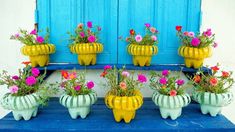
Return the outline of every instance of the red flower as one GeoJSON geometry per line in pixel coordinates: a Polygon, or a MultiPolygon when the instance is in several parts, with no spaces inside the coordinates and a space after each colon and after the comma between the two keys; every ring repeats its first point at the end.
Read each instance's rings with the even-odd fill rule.
{"type": "Polygon", "coordinates": [[[212,86],[216,86],[218,83],[218,82],[217,78],[212,78],[210,79],[210,83],[212,86]]]}
{"type": "Polygon", "coordinates": [[[26,61],[21,63],[27,66],[31,63],[30,61],[26,61]]]}
{"type": "Polygon", "coordinates": [[[132,28],[130,31],[130,35],[135,35],[135,32],[132,28]]]}
{"type": "Polygon", "coordinates": [[[193,80],[195,81],[193,82],[199,83],[201,81],[201,77],[199,75],[195,75],[197,76],[194,76],[193,80]]]}
{"type": "Polygon", "coordinates": [[[105,71],[101,73],[100,76],[101,77],[105,77],[108,73],[105,71]]]}
{"type": "Polygon", "coordinates": [[[224,77],[225,78],[230,76],[229,72],[223,71],[222,72],[222,77],[224,77]]]}
{"type": "Polygon", "coordinates": [[[183,26],[176,26],[176,30],[179,31],[181,31],[182,27],[183,26]]]}
{"type": "Polygon", "coordinates": [[[177,91],[175,90],[171,90],[169,94],[171,95],[169,96],[176,96],[177,95],[177,91]]]}
{"type": "Polygon", "coordinates": [[[217,72],[219,69],[219,67],[215,66],[214,66],[210,68],[214,71],[212,72],[217,72]]]}
{"type": "Polygon", "coordinates": [[[68,79],[69,75],[67,71],[62,70],[61,73],[61,74],[64,79],[68,79]]]}

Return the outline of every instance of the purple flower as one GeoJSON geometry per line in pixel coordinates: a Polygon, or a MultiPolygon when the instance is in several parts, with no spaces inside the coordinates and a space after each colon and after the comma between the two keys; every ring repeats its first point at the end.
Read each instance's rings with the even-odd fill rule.
{"type": "Polygon", "coordinates": [[[78,91],[82,88],[81,87],[80,85],[76,86],[73,88],[77,91],[78,91]]]}
{"type": "Polygon", "coordinates": [[[92,22],[90,21],[87,22],[87,27],[90,28],[92,28],[92,22]]]}
{"type": "Polygon", "coordinates": [[[29,33],[32,35],[36,35],[37,32],[36,29],[33,30],[29,33]]]}
{"type": "Polygon", "coordinates": [[[18,37],[20,36],[18,32],[16,35],[15,33],[15,38],[20,38],[18,37]]]}
{"type": "Polygon", "coordinates": [[[44,38],[40,36],[37,36],[36,41],[41,44],[42,43],[44,42],[44,38]]]}
{"type": "Polygon", "coordinates": [[[218,47],[218,43],[214,42],[213,46],[214,48],[218,47]]]}
{"type": "Polygon", "coordinates": [[[60,85],[60,86],[63,90],[66,84],[66,82],[62,82],[60,85]]]}
{"type": "Polygon", "coordinates": [[[33,76],[36,77],[40,74],[40,71],[36,68],[32,68],[31,71],[33,76]]]}
{"type": "Polygon", "coordinates": [[[104,68],[105,72],[107,69],[112,69],[112,66],[108,65],[104,66],[104,68]]]}
{"type": "Polygon", "coordinates": [[[89,83],[88,81],[86,85],[88,89],[92,89],[94,86],[94,82],[93,81],[89,81],[89,83]]]}
{"type": "Polygon", "coordinates": [[[182,85],[184,84],[184,80],[180,79],[176,81],[177,85],[181,86],[182,85]]]}
{"type": "Polygon", "coordinates": [[[127,77],[131,76],[129,75],[131,74],[127,71],[123,71],[122,74],[122,76],[127,77]]]}
{"type": "Polygon", "coordinates": [[[169,71],[167,70],[163,70],[162,73],[163,76],[167,76],[169,73],[169,71]]]}
{"type": "Polygon", "coordinates": [[[26,78],[26,83],[28,86],[32,86],[32,85],[36,84],[37,81],[35,77],[34,76],[30,76],[26,78]]]}
{"type": "Polygon", "coordinates": [[[191,42],[192,46],[196,47],[200,44],[200,40],[197,38],[193,38],[191,42]]]}
{"type": "Polygon", "coordinates": [[[166,85],[167,83],[167,79],[164,77],[163,77],[159,79],[159,83],[163,85],[166,85]]]}
{"type": "Polygon", "coordinates": [[[143,74],[139,74],[138,77],[138,81],[142,83],[148,82],[147,81],[147,77],[143,74]]]}
{"type": "Polygon", "coordinates": [[[13,78],[11,79],[18,80],[19,80],[19,77],[16,75],[11,77],[13,78]]]}
{"type": "Polygon", "coordinates": [[[81,38],[84,38],[85,37],[85,33],[83,32],[78,33],[80,34],[81,38]]]}
{"type": "Polygon", "coordinates": [[[145,23],[145,25],[148,29],[151,25],[149,23],[145,23]]]}
{"type": "Polygon", "coordinates": [[[91,43],[95,42],[96,41],[96,37],[92,35],[88,37],[88,41],[91,43]]]}
{"type": "Polygon", "coordinates": [[[19,89],[18,86],[14,85],[10,87],[9,86],[10,93],[13,94],[17,93],[19,89]]]}

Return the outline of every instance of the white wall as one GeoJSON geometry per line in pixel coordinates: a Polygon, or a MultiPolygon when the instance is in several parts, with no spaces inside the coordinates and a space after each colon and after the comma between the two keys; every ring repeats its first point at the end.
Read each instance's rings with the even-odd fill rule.
{"type": "MultiPolygon", "coordinates": [[[[30,30],[33,29],[34,19],[34,14],[35,4],[34,0],[1,0],[0,3],[0,30],[0,50],[0,70],[4,69],[8,71],[12,74],[16,74],[18,68],[22,67],[24,66],[19,64],[23,61],[28,61],[27,57],[20,54],[20,47],[23,45],[13,40],[9,40],[10,35],[17,32],[19,27],[30,30]]],[[[203,0],[202,8],[203,12],[203,19],[202,30],[209,28],[212,28],[212,31],[216,33],[216,38],[219,43],[219,47],[214,50],[214,55],[210,59],[206,60],[206,64],[215,65],[218,61],[222,64],[225,69],[234,70],[235,60],[230,57],[235,49],[235,37],[232,36],[235,34],[235,29],[233,25],[235,22],[235,0],[203,0]]],[[[87,79],[90,80],[94,80],[96,84],[95,90],[98,92],[98,96],[104,96],[106,89],[101,86],[100,82],[102,82],[101,78],[97,78],[101,72],[100,70],[88,70],[87,79]]],[[[235,122],[235,113],[232,111],[235,105],[234,101],[233,104],[225,108],[223,112],[229,119],[235,122]]],[[[60,81],[59,73],[58,71],[48,78],[48,82],[60,81]]],[[[145,97],[150,97],[152,92],[149,88],[143,88],[142,91],[145,97]]],[[[7,92],[6,86],[0,86],[0,99],[3,94],[7,92]]],[[[0,107],[0,118],[4,116],[8,111],[4,110],[0,107]]]]}

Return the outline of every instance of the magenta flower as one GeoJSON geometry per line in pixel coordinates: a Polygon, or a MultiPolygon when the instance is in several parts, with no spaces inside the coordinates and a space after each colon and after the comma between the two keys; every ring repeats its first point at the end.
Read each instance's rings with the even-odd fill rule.
{"type": "Polygon", "coordinates": [[[166,85],[167,83],[167,79],[164,77],[163,77],[159,79],[159,83],[163,85],[166,85]]]}
{"type": "Polygon", "coordinates": [[[32,35],[36,35],[37,33],[36,29],[33,30],[29,33],[32,35]]]}
{"type": "Polygon", "coordinates": [[[162,73],[163,76],[167,76],[169,73],[169,71],[167,70],[163,70],[162,73]]]}
{"type": "Polygon", "coordinates": [[[180,79],[176,81],[177,85],[181,86],[182,85],[185,83],[184,80],[180,79]]]}
{"type": "Polygon", "coordinates": [[[90,28],[92,28],[92,22],[90,21],[87,22],[87,27],[90,28]]]}
{"type": "Polygon", "coordinates": [[[188,32],[188,36],[193,38],[195,34],[193,33],[195,32],[188,32]]]}
{"type": "Polygon", "coordinates": [[[93,81],[89,81],[89,83],[88,81],[86,85],[88,89],[92,89],[94,86],[94,82],[93,81]]]}
{"type": "Polygon", "coordinates": [[[192,46],[196,47],[200,44],[200,40],[197,38],[193,38],[191,42],[192,46]]]}
{"type": "Polygon", "coordinates": [[[129,75],[131,74],[127,71],[123,71],[122,74],[122,76],[127,77],[131,76],[129,75]]]}
{"type": "Polygon", "coordinates": [[[97,26],[99,27],[97,27],[98,31],[101,31],[101,27],[97,26]]]}
{"type": "Polygon", "coordinates": [[[207,29],[207,31],[203,32],[203,35],[206,36],[210,37],[212,34],[211,29],[207,29]]]}
{"type": "Polygon", "coordinates": [[[19,77],[16,75],[11,77],[13,78],[11,79],[18,80],[19,80],[19,77]]]}
{"type": "Polygon", "coordinates": [[[9,86],[10,93],[13,94],[17,93],[19,89],[18,86],[14,85],[10,87],[9,86]]]}
{"type": "Polygon", "coordinates": [[[77,91],[78,91],[82,88],[80,87],[82,86],[78,85],[73,88],[77,91]]]}
{"type": "Polygon", "coordinates": [[[36,84],[37,81],[35,77],[34,76],[30,76],[26,78],[26,83],[28,86],[32,86],[32,85],[36,84]]]}
{"type": "Polygon", "coordinates": [[[44,38],[40,36],[37,36],[36,41],[41,44],[42,43],[44,42],[44,38]]]}
{"type": "Polygon", "coordinates": [[[138,81],[142,83],[148,82],[147,81],[147,77],[143,74],[139,74],[138,77],[138,81]]]}
{"type": "Polygon", "coordinates": [[[108,65],[104,66],[104,68],[105,72],[107,69],[112,69],[112,66],[108,65]]]}
{"type": "Polygon", "coordinates": [[[145,23],[145,25],[148,29],[151,25],[149,23],[145,23]]]}
{"type": "Polygon", "coordinates": [[[142,36],[140,35],[136,35],[135,39],[137,42],[141,42],[142,40],[142,36]]]}
{"type": "Polygon", "coordinates": [[[154,35],[152,35],[151,38],[154,42],[155,41],[157,40],[157,37],[154,35]]]}
{"type": "Polygon", "coordinates": [[[36,77],[40,74],[40,71],[36,68],[32,68],[31,71],[33,76],[36,77]]]}
{"type": "Polygon", "coordinates": [[[84,32],[80,32],[81,39],[82,38],[86,37],[85,36],[85,33],[84,32]]]}
{"type": "Polygon", "coordinates": [[[214,42],[213,46],[214,48],[218,47],[218,43],[214,42]]]}
{"type": "Polygon", "coordinates": [[[91,43],[95,42],[96,41],[96,37],[92,35],[88,37],[88,41],[91,43]]]}

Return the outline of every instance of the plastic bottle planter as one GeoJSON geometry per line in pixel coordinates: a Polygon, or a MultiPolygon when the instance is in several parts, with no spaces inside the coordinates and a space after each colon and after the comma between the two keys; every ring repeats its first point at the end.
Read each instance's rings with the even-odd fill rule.
{"type": "Polygon", "coordinates": [[[70,47],[70,51],[73,53],[79,54],[78,55],[78,61],[80,65],[95,65],[96,63],[96,55],[97,53],[101,53],[103,50],[103,45],[99,43],[82,43],[80,44],[75,44],[70,47]]]}
{"type": "Polygon", "coordinates": [[[150,66],[152,55],[153,55],[157,54],[158,50],[157,46],[153,45],[152,46],[148,45],[144,45],[130,44],[127,49],[129,54],[133,55],[133,63],[136,67],[137,65],[142,66],[150,66]]]}
{"type": "Polygon", "coordinates": [[[70,115],[72,119],[76,119],[79,116],[84,119],[90,112],[90,108],[92,104],[94,104],[97,100],[97,94],[94,92],[84,95],[72,96],[70,96],[65,94],[60,97],[60,102],[63,106],[67,107],[70,115]]]}
{"type": "Polygon", "coordinates": [[[182,95],[172,96],[163,95],[157,92],[154,92],[152,99],[155,104],[159,106],[161,116],[165,119],[168,117],[169,117],[173,120],[177,119],[181,114],[182,110],[182,107],[184,107],[188,105],[191,101],[191,99],[189,95],[187,94],[182,95]]]}
{"type": "Polygon", "coordinates": [[[15,120],[19,120],[23,118],[24,120],[28,120],[32,118],[30,117],[35,117],[37,114],[39,104],[38,101],[40,99],[39,95],[38,95],[35,93],[24,96],[12,96],[12,95],[8,93],[6,94],[5,94],[3,98],[2,98],[0,103],[4,109],[12,110],[13,115],[15,120]]]}
{"type": "Polygon", "coordinates": [[[105,97],[105,103],[107,107],[113,110],[113,114],[116,122],[120,122],[123,118],[125,122],[125,123],[129,123],[131,120],[135,118],[135,114],[137,109],[140,108],[143,103],[143,98],[140,92],[138,91],[136,91],[136,95],[131,97],[123,96],[123,97],[112,95],[109,92],[105,97]]]}
{"type": "Polygon", "coordinates": [[[194,92],[193,95],[193,99],[200,104],[201,110],[202,113],[204,114],[208,114],[208,112],[211,116],[215,116],[220,113],[221,113],[222,107],[227,105],[231,103],[233,99],[233,94],[229,92],[220,94],[211,93],[207,92],[194,92]]]}
{"type": "Polygon", "coordinates": [[[196,69],[201,67],[203,64],[204,59],[210,57],[212,55],[212,51],[211,47],[197,48],[190,47],[186,46],[181,46],[178,51],[180,56],[184,57],[185,61],[186,68],[187,67],[192,67],[196,69]]]}
{"type": "Polygon", "coordinates": [[[30,46],[26,45],[21,48],[21,51],[23,55],[29,56],[29,57],[31,64],[32,67],[35,67],[39,65],[41,67],[48,65],[49,61],[49,54],[51,54],[55,52],[55,46],[51,44],[42,44],[40,45],[34,45],[30,46]]]}

